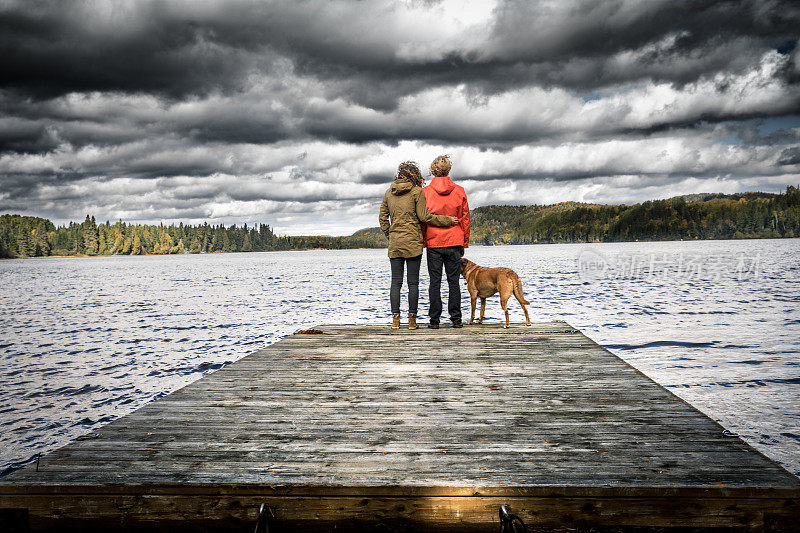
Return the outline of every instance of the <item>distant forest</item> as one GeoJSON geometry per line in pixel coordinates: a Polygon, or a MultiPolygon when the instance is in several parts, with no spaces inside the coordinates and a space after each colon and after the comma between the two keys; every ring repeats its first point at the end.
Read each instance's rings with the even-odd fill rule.
{"type": "Polygon", "coordinates": [[[254,226],[193,225],[144,225],[121,222],[97,224],[94,217],[87,216],[82,223],[71,222],[68,226],[57,227],[48,219],[16,215],[1,215],[0,220],[0,257],[90,256],[165,254],[265,251],[315,249],[323,248],[334,249],[377,247],[373,238],[354,236],[335,237],[319,236],[298,237],[276,236],[268,225],[262,224],[254,226]]]}
{"type": "MultiPolygon", "coordinates": [[[[694,194],[630,205],[607,205],[566,202],[545,206],[485,206],[472,210],[472,243],[488,245],[548,243],[607,242],[649,240],[707,239],[800,237],[800,190],[790,185],[784,193],[694,194]]],[[[83,222],[57,227],[47,219],[16,215],[1,215],[0,220],[0,257],[36,257],[56,255],[82,255],[93,256],[264,251],[316,249],[381,248],[386,246],[386,239],[378,228],[368,228],[343,237],[314,236],[276,236],[268,225],[247,226],[199,225],[144,225],[121,222],[97,224],[94,217],[87,216],[83,222]]]]}

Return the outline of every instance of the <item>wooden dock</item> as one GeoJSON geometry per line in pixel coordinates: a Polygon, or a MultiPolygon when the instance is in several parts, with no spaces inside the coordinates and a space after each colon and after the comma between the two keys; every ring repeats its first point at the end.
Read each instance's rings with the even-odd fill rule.
{"type": "Polygon", "coordinates": [[[295,334],[211,374],[41,458],[38,462],[0,479],[0,531],[253,531],[262,502],[271,507],[270,531],[351,530],[500,531],[498,508],[505,504],[534,531],[696,530],[800,531],[800,481],[704,415],[562,321],[506,328],[495,326],[391,331],[387,326],[317,326],[323,334],[295,334]]]}

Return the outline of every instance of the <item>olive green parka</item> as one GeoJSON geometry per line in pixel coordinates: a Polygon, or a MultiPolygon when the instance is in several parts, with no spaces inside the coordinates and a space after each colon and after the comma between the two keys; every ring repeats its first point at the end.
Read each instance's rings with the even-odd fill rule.
{"type": "Polygon", "coordinates": [[[433,215],[427,210],[425,197],[422,188],[413,184],[407,178],[398,178],[386,192],[383,198],[379,214],[379,221],[381,229],[389,240],[388,249],[388,256],[392,258],[401,257],[406,258],[415,257],[421,255],[423,250],[423,235],[420,223],[429,224],[435,226],[453,226],[451,217],[442,215],[433,215]]]}

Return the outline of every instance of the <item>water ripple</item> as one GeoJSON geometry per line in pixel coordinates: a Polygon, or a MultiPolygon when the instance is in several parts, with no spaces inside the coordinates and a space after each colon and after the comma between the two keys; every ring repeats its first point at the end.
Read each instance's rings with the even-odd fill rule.
{"type": "MultiPolygon", "coordinates": [[[[40,453],[48,452],[295,331],[326,323],[370,323],[390,321],[386,250],[333,251],[0,261],[0,370],[0,475],[22,465],[40,453]]],[[[466,256],[482,265],[511,267],[521,275],[532,320],[564,319],[782,464],[799,474],[800,380],[799,335],[800,240],[771,240],[473,247],[466,256]],[[631,253],[657,253],[666,260],[665,275],[588,281],[578,278],[577,255],[588,248],[612,258],[631,253]],[[693,279],[676,275],[679,254],[735,254],[740,252],[762,256],[764,275],[745,278],[693,279]]],[[[496,297],[487,301],[487,322],[498,323],[503,314],[496,297]]],[[[421,269],[420,313],[428,310],[426,266],[421,269]]],[[[509,308],[514,321],[523,316],[513,300],[509,308]]],[[[463,291],[462,309],[469,311],[469,296],[463,291]]]]}

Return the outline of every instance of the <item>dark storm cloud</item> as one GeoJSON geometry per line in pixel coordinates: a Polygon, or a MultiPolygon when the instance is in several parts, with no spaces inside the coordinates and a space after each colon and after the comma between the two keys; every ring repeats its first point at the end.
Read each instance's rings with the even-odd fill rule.
{"type": "MultiPolygon", "coordinates": [[[[3,73],[2,86],[37,95],[57,95],[72,91],[142,91],[180,97],[216,90],[239,91],[253,72],[269,74],[280,56],[291,61],[300,72],[324,78],[350,81],[331,90],[377,108],[388,108],[400,97],[428,86],[466,82],[491,92],[532,83],[587,89],[644,78],[687,83],[714,72],[741,70],[766,49],[781,47],[784,52],[797,37],[800,9],[793,1],[621,1],[545,4],[523,1],[500,2],[482,35],[471,33],[460,42],[446,43],[427,52],[405,54],[397,47],[404,34],[392,5],[380,2],[338,3],[302,1],[275,5],[247,2],[172,3],[155,1],[120,4],[52,1],[13,2],[0,10],[0,68],[3,73]],[[622,62],[615,54],[640,51],[622,62]]],[[[441,29],[446,31],[449,21],[441,20],[441,29]]]]}
{"type": "Polygon", "coordinates": [[[256,54],[258,42],[236,37],[249,32],[217,31],[213,24],[192,17],[190,10],[177,14],[160,2],[144,2],[140,4],[101,4],[53,0],[12,3],[0,12],[0,68],[3,72],[2,85],[7,88],[18,88],[36,96],[51,96],[73,91],[93,91],[156,92],[177,97],[218,88],[235,89],[245,73],[252,68],[267,69],[269,56],[256,54]]]}
{"type": "Polygon", "coordinates": [[[44,152],[52,150],[58,146],[58,142],[44,124],[40,122],[35,122],[14,117],[0,120],[0,152],[6,151],[25,152],[44,152]]]}
{"type": "Polygon", "coordinates": [[[706,52],[744,38],[763,40],[762,46],[786,46],[786,38],[796,39],[800,8],[795,2],[768,0],[734,1],[689,1],[655,0],[646,2],[618,0],[577,4],[566,2],[563,7],[567,15],[553,24],[549,21],[558,9],[551,4],[515,0],[504,2],[500,5],[494,27],[495,55],[504,59],[528,62],[561,60],[576,57],[605,57],[621,51],[636,50],[670,35],[678,36],[668,49],[652,48],[641,56],[642,63],[656,61],[665,56],[671,57],[698,50],[706,52]],[[537,21],[544,31],[529,32],[531,21],[537,21]]]}
{"type": "Polygon", "coordinates": [[[800,165],[800,147],[794,147],[790,148],[786,148],[781,154],[778,164],[782,166],[795,165],[800,165]]]}

